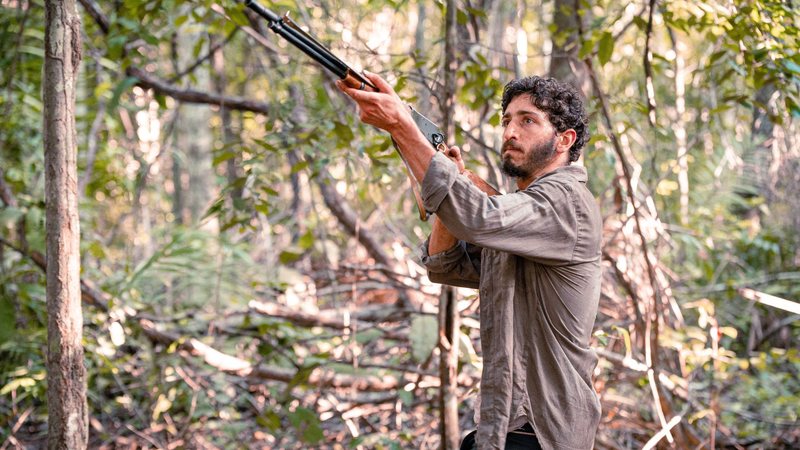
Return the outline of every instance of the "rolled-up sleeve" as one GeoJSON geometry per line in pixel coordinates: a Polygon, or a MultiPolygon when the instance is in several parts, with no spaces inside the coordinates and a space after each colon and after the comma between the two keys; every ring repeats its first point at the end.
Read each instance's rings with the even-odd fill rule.
{"type": "Polygon", "coordinates": [[[423,201],[423,205],[428,212],[432,213],[436,211],[445,197],[449,194],[451,186],[453,185],[458,177],[458,170],[455,164],[451,161],[441,152],[436,152],[427,170],[421,186],[421,194],[423,201]]]}
{"type": "Polygon", "coordinates": [[[483,248],[493,249],[517,255],[545,264],[558,264],[572,261],[578,235],[575,197],[569,182],[549,176],[542,178],[526,189],[512,194],[489,196],[476,187],[465,177],[459,175],[456,166],[445,155],[437,153],[432,160],[421,185],[421,193],[424,206],[430,213],[435,213],[455,237],[483,248]]]}
{"type": "Polygon", "coordinates": [[[420,259],[427,270],[430,280],[437,283],[470,288],[478,288],[480,276],[480,249],[461,240],[454,246],[442,252],[430,255],[428,251],[429,240],[427,240],[419,247],[420,259]]]}

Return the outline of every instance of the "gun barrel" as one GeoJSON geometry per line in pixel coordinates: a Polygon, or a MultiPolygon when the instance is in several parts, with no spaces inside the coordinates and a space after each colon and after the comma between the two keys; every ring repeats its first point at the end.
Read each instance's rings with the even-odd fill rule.
{"type": "Polygon", "coordinates": [[[263,6],[259,3],[253,0],[244,0],[244,5],[251,9],[270,22],[278,22],[281,20],[279,16],[273,12],[263,6]]]}
{"type": "Polygon", "coordinates": [[[285,39],[341,79],[355,79],[364,86],[368,86],[374,90],[378,90],[372,83],[359,73],[352,70],[347,64],[337,57],[318,41],[288,17],[281,17],[263,6],[255,0],[245,0],[243,4],[267,20],[271,30],[285,39]]]}
{"type": "Polygon", "coordinates": [[[254,11],[269,22],[269,28],[274,32],[282,37],[327,69],[341,78],[345,78],[348,72],[348,66],[324,47],[317,42],[300,29],[293,27],[290,19],[284,19],[263,6],[255,0],[246,0],[244,5],[254,11]]]}

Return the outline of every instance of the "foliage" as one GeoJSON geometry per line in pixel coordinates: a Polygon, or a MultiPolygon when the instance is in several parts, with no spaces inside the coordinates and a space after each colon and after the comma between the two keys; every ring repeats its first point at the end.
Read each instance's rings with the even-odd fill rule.
{"type": "MultiPolygon", "coordinates": [[[[83,277],[109,296],[107,308],[83,304],[93,444],[236,447],[246,443],[276,448],[323,447],[332,441],[350,448],[430,448],[438,446],[435,377],[438,336],[433,317],[423,304],[436,304],[436,291],[412,262],[414,249],[430,228],[417,223],[403,168],[388,136],[359,123],[355,107],[333,88],[331,77],[248,15],[236,1],[128,0],[113,4],[82,1],[84,49],[77,108],[83,277]],[[244,376],[186,348],[192,338],[222,353],[273,371],[273,378],[244,376]],[[399,379],[401,388],[374,391],[322,385],[318,378],[324,370],[358,379],[399,379]],[[266,104],[269,114],[227,109],[221,104],[193,106],[195,91],[266,104]],[[353,233],[330,205],[322,186],[330,186],[359,220],[353,233]],[[360,245],[365,235],[376,236],[397,267],[375,267],[375,256],[360,245]],[[130,73],[138,68],[171,86],[174,92],[146,88],[130,73]],[[179,337],[168,343],[154,338],[147,325],[179,337]],[[279,309],[259,313],[259,302],[279,309]],[[94,18],[86,6],[95,6],[103,19],[94,18]],[[199,195],[200,212],[188,205],[199,195]]],[[[790,446],[797,443],[799,322],[782,311],[746,300],[738,290],[745,287],[794,301],[800,299],[800,241],[796,211],[800,65],[796,4],[780,1],[737,2],[671,0],[658,2],[649,28],[647,8],[605,1],[581,2],[582,24],[573,62],[589,61],[599,84],[588,95],[593,137],[584,159],[607,223],[608,270],[597,334],[597,348],[645,361],[644,339],[636,327],[634,294],[651,299],[639,238],[632,231],[634,212],[644,215],[647,243],[681,316],[666,307],[659,312],[661,370],[678,387],[669,395],[704,441],[715,437],[729,445],[790,446]],[[632,168],[638,209],[629,203],[620,157],[632,168]],[[643,65],[649,49],[651,94],[643,65]]],[[[0,203],[0,439],[34,443],[44,435],[46,307],[43,274],[34,257],[45,252],[41,76],[44,42],[42,1],[0,1],[0,188],[7,187],[16,204],[0,203]]],[[[506,79],[550,68],[553,44],[565,44],[578,30],[561,30],[552,22],[555,2],[529,2],[513,12],[500,2],[458,3],[459,55],[455,143],[470,151],[467,166],[497,181],[498,98],[506,79]],[[520,41],[530,57],[518,58],[520,41]]],[[[312,2],[269,1],[271,8],[290,14],[346,60],[388,77],[400,94],[436,122],[441,122],[444,4],[396,1],[319,1],[312,2]]],[[[603,358],[597,379],[609,420],[601,425],[598,447],[639,447],[660,429],[647,375],[603,358]]],[[[473,349],[478,330],[462,326],[461,379],[478,380],[480,362],[473,349]]],[[[477,305],[471,300],[463,315],[474,319],[477,305]]]]}

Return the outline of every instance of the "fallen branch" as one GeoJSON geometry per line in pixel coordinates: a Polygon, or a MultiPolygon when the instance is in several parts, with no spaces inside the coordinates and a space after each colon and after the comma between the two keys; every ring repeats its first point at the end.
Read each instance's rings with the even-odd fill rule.
{"type": "MultiPolygon", "coordinates": [[[[321,311],[317,314],[313,314],[294,310],[286,306],[272,303],[266,303],[253,300],[249,304],[250,310],[259,314],[271,317],[285,319],[297,325],[307,327],[324,327],[339,330],[364,330],[376,327],[376,323],[386,322],[389,316],[384,314],[384,319],[373,317],[368,320],[360,320],[362,315],[355,311],[349,313],[333,310],[321,311]]],[[[382,338],[400,341],[409,341],[408,331],[397,331],[377,327],[383,333],[382,338]]],[[[405,311],[395,308],[390,308],[395,310],[388,313],[396,316],[395,312],[407,315],[405,311]]]]}
{"type": "Polygon", "coordinates": [[[4,450],[8,448],[9,445],[13,445],[17,449],[19,445],[19,441],[14,438],[14,435],[17,433],[33,410],[33,408],[29,406],[20,416],[11,429],[9,435],[1,447],[0,445],[0,450],[4,450]]]}
{"type": "MultiPolygon", "coordinates": [[[[645,364],[633,358],[623,356],[600,348],[594,350],[598,356],[618,365],[624,367],[633,371],[647,374],[651,369],[645,364]]],[[[685,400],[689,400],[687,386],[678,385],[672,379],[681,379],[677,377],[660,370],[657,373],[657,378],[663,386],[675,395],[685,400]]]]}
{"type": "MultiPolygon", "coordinates": [[[[118,313],[132,319],[152,342],[168,346],[176,343],[178,348],[194,356],[201,357],[207,364],[229,374],[257,379],[278,381],[289,383],[297,381],[298,371],[293,369],[263,365],[255,366],[248,361],[219,351],[197,339],[159,330],[152,321],[137,317],[138,313],[130,307],[124,307],[118,313]]],[[[362,391],[382,391],[402,388],[409,382],[402,377],[370,375],[340,374],[328,368],[316,367],[307,378],[307,384],[321,387],[352,388],[362,391]]],[[[111,296],[94,286],[91,282],[81,279],[82,300],[104,312],[110,312],[109,304],[111,296]]],[[[44,257],[36,251],[25,251],[0,236],[0,242],[30,259],[43,270],[47,269],[44,257]]],[[[438,386],[439,380],[435,377],[424,377],[429,386],[438,386]]]]}
{"type": "Polygon", "coordinates": [[[800,303],[785,299],[748,288],[741,288],[737,290],[744,298],[769,306],[783,310],[795,314],[800,314],[800,303]]]}
{"type": "Polygon", "coordinates": [[[682,416],[679,415],[674,417],[667,423],[665,427],[653,436],[644,446],[642,450],[649,450],[655,447],[658,442],[665,437],[670,436],[670,430],[675,426],[682,420],[682,416]]]}
{"type": "MultiPolygon", "coordinates": [[[[279,381],[289,383],[297,380],[298,370],[263,365],[255,366],[243,359],[222,353],[194,338],[183,338],[178,335],[158,330],[152,322],[141,319],[140,324],[144,332],[152,341],[167,345],[178,344],[178,348],[194,356],[200,357],[209,365],[227,373],[239,376],[258,379],[279,381]]],[[[360,391],[382,391],[402,388],[407,381],[399,377],[389,376],[341,374],[329,369],[317,367],[308,375],[307,384],[322,387],[347,388],[354,388],[360,391]]],[[[429,376],[431,382],[438,384],[438,379],[429,376]]]]}

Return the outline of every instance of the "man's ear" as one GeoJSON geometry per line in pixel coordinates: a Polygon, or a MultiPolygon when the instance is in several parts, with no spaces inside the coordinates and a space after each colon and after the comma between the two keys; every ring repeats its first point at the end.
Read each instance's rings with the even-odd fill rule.
{"type": "Polygon", "coordinates": [[[556,145],[559,151],[568,151],[572,146],[575,142],[577,138],[577,134],[574,129],[568,129],[558,134],[556,145]]]}

